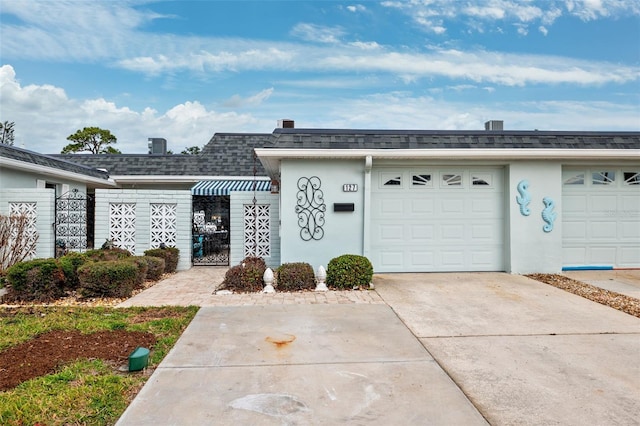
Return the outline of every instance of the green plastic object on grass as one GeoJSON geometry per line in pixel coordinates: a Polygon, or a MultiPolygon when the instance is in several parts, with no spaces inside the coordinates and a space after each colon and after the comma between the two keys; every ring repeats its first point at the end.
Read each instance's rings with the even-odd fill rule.
{"type": "Polygon", "coordinates": [[[147,367],[149,354],[149,349],[142,347],[137,347],[129,356],[129,371],[138,371],[143,369],[147,367]]]}

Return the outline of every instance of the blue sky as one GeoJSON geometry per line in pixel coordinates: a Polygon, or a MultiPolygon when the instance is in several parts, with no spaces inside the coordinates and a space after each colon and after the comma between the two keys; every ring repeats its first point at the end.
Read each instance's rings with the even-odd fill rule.
{"type": "Polygon", "coordinates": [[[15,121],[16,146],[46,153],[58,153],[68,142],[65,137],[86,126],[105,127],[118,137],[117,147],[124,153],[145,153],[148,137],[165,137],[171,150],[178,153],[187,146],[203,146],[215,132],[272,132],[279,119],[288,118],[305,128],[426,129],[483,129],[483,122],[492,119],[504,120],[506,130],[640,130],[640,2],[634,0],[435,0],[342,2],[338,1],[40,1],[0,0],[0,121],[15,121]]]}

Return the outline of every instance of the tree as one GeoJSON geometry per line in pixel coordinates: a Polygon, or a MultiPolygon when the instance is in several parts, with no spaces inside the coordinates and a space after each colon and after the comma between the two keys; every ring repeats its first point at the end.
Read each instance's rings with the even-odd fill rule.
{"type": "Polygon", "coordinates": [[[181,152],[181,154],[192,155],[196,155],[200,154],[201,150],[201,148],[197,146],[193,146],[185,149],[181,152]]]}
{"type": "Polygon", "coordinates": [[[121,151],[113,147],[108,145],[117,143],[117,139],[110,131],[96,127],[86,127],[67,137],[72,142],[64,147],[61,152],[63,154],[69,153],[88,152],[95,154],[121,154],[121,151]]]}
{"type": "Polygon", "coordinates": [[[4,122],[0,122],[0,143],[10,145],[14,145],[14,130],[15,122],[10,122],[6,121],[4,122]]]}

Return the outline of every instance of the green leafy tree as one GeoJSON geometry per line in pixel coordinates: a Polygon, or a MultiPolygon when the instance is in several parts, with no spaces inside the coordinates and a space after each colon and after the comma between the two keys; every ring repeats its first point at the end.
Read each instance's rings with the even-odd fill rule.
{"type": "Polygon", "coordinates": [[[193,146],[185,149],[181,152],[181,154],[192,155],[196,155],[200,154],[201,150],[201,148],[197,146],[193,146]]]}
{"type": "Polygon", "coordinates": [[[6,121],[4,122],[0,122],[0,143],[10,145],[14,145],[14,130],[15,122],[10,122],[6,121]]]}
{"type": "Polygon", "coordinates": [[[96,127],[86,127],[67,137],[72,142],[64,147],[61,152],[62,154],[84,152],[89,152],[95,154],[121,154],[121,151],[109,145],[117,143],[117,139],[110,131],[96,127]]]}

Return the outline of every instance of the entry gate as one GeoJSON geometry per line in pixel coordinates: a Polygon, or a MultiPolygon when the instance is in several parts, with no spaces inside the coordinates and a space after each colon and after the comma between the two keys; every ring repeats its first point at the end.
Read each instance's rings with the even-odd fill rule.
{"type": "Polygon", "coordinates": [[[192,262],[194,266],[199,265],[204,265],[225,266],[229,265],[229,259],[230,251],[229,247],[230,241],[229,227],[230,221],[230,197],[228,196],[193,196],[193,232],[193,249],[192,262]]]}
{"type": "Polygon", "coordinates": [[[94,239],[94,223],[95,201],[93,196],[82,193],[78,189],[74,189],[56,198],[55,209],[55,238],[56,248],[55,252],[57,257],[69,251],[83,252],[89,247],[93,247],[94,239]]]}

